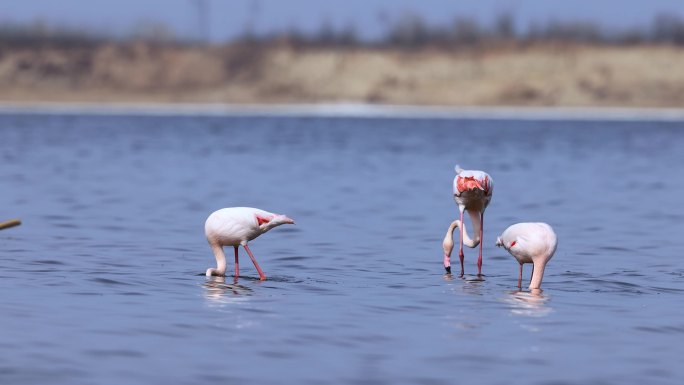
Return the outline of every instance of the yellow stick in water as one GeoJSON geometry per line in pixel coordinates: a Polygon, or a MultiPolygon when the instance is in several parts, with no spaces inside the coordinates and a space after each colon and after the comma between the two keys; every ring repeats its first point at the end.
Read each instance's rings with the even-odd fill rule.
{"type": "Polygon", "coordinates": [[[0,230],[5,229],[12,227],[17,226],[21,224],[21,221],[17,219],[11,219],[13,220],[3,221],[5,222],[0,222],[0,230]]]}

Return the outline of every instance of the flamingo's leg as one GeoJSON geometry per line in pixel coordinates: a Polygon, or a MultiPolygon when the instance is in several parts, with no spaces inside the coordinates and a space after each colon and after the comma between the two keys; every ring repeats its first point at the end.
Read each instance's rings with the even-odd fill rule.
{"type": "Polygon", "coordinates": [[[234,246],[235,262],[235,278],[238,278],[239,276],[239,263],[238,250],[238,246],[234,246]]]}
{"type": "Polygon", "coordinates": [[[520,263],[519,275],[518,284],[518,288],[521,289],[522,279],[523,269],[523,265],[524,264],[520,263]]]}
{"type": "Polygon", "coordinates": [[[480,227],[479,232],[480,238],[479,236],[480,242],[480,247],[478,260],[477,264],[478,268],[478,276],[482,275],[481,274],[482,261],[483,243],[483,221],[484,215],[482,211],[480,214],[480,227]]]}
{"type": "Polygon", "coordinates": [[[260,277],[260,280],[266,280],[266,277],[262,270],[258,264],[249,247],[245,243],[244,247],[258,272],[260,277]]]}
{"type": "Polygon", "coordinates": [[[460,229],[460,237],[459,256],[461,268],[460,276],[463,277],[464,275],[464,262],[463,241],[463,237],[464,227],[463,223],[464,219],[464,212],[462,209],[460,212],[460,217],[461,225],[459,231],[460,229]]]}

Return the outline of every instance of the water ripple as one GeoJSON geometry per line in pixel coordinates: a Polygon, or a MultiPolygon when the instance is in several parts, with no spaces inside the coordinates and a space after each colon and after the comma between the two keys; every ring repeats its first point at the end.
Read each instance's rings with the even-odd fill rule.
{"type": "Polygon", "coordinates": [[[639,326],[635,327],[636,330],[662,334],[684,334],[684,325],[676,326],[669,325],[667,326],[655,327],[639,326]]]}
{"type": "Polygon", "coordinates": [[[135,350],[121,349],[93,349],[83,352],[86,354],[101,358],[112,358],[116,357],[131,358],[141,358],[147,356],[140,352],[135,350]]]}
{"type": "Polygon", "coordinates": [[[7,352],[0,367],[3,383],[278,383],[498,383],[534,372],[536,383],[650,383],[667,377],[684,378],[681,347],[672,341],[684,333],[678,306],[684,287],[679,240],[683,215],[675,210],[684,191],[684,178],[675,177],[684,159],[684,138],[678,124],[536,121],[276,118],[0,115],[0,158],[9,159],[0,169],[5,216],[22,216],[23,226],[0,232],[0,254],[4,337],[1,345],[7,352]],[[241,278],[203,276],[211,257],[202,226],[211,209],[245,204],[291,214],[299,225],[277,228],[259,238],[257,256],[269,279],[260,282],[248,260],[241,278]],[[488,170],[498,184],[485,224],[484,277],[475,276],[478,250],[466,249],[464,278],[443,274],[441,242],[446,226],[457,214],[450,188],[455,164],[488,170]],[[494,236],[514,222],[542,220],[554,225],[560,240],[558,251],[546,268],[542,293],[514,290],[518,272],[516,262],[503,250],[493,247],[494,236]],[[642,186],[661,186],[647,192],[659,208],[628,209],[628,203],[643,200],[642,186]],[[638,217],[642,230],[624,226],[638,217]],[[539,176],[530,189],[529,175],[539,176]]]}
{"type": "Polygon", "coordinates": [[[98,278],[95,278],[91,279],[91,281],[99,284],[103,284],[108,286],[112,286],[112,285],[116,286],[123,285],[129,285],[131,284],[125,282],[106,278],[96,277],[98,278]]]}

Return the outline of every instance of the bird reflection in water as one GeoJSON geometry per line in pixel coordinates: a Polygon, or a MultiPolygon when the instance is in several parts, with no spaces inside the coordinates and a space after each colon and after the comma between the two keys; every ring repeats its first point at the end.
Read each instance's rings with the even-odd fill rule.
{"type": "Polygon", "coordinates": [[[546,295],[544,295],[542,289],[533,289],[529,291],[514,291],[507,293],[504,301],[510,305],[511,314],[530,317],[541,317],[546,316],[552,312],[552,308],[548,304],[550,297],[546,295]]]}
{"type": "Polygon", "coordinates": [[[203,285],[204,289],[204,296],[210,303],[220,305],[230,304],[244,301],[248,297],[252,295],[252,288],[237,284],[237,278],[232,279],[233,283],[226,283],[226,277],[222,276],[213,276],[211,277],[207,277],[206,281],[203,285]]]}
{"type": "Polygon", "coordinates": [[[455,281],[457,277],[459,280],[463,281],[463,285],[455,285],[454,288],[461,288],[458,290],[467,294],[480,296],[484,295],[483,290],[484,287],[483,284],[485,281],[482,275],[473,277],[474,276],[456,276],[450,273],[445,273],[443,279],[448,282],[455,281]]]}
{"type": "Polygon", "coordinates": [[[451,273],[445,273],[442,278],[446,281],[453,281],[457,278],[467,283],[472,282],[476,283],[485,281],[484,277],[486,277],[483,275],[471,276],[465,276],[467,275],[459,276],[461,275],[456,276],[451,273]]]}

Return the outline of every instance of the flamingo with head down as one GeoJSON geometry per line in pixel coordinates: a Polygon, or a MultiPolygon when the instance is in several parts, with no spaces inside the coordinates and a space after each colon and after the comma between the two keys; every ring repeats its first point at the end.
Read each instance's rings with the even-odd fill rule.
{"type": "Polygon", "coordinates": [[[256,260],[248,245],[248,242],[275,227],[285,224],[295,224],[292,219],[284,215],[277,214],[254,208],[244,207],[233,207],[218,210],[211,214],[205,222],[205,233],[208,241],[214,253],[217,263],[217,268],[209,268],[206,272],[206,276],[224,276],[226,271],[226,257],[223,250],[223,246],[233,246],[235,255],[235,278],[239,278],[238,246],[244,247],[257,270],[261,280],[265,281],[266,277],[256,260]]]}
{"type": "Polygon", "coordinates": [[[497,239],[496,246],[502,247],[515,257],[520,265],[518,287],[520,288],[522,284],[523,263],[533,263],[533,269],[530,281],[529,289],[533,290],[540,289],[546,264],[553,256],[557,247],[557,237],[551,226],[545,223],[517,223],[507,228],[497,239]]]}
{"type": "Polygon", "coordinates": [[[483,219],[485,210],[491,201],[493,189],[493,180],[488,174],[482,171],[474,170],[464,170],[456,165],[456,177],[454,178],[453,187],[454,198],[459,208],[460,214],[460,220],[453,221],[450,226],[443,243],[444,253],[444,266],[447,273],[451,273],[450,259],[453,248],[453,233],[456,227],[460,229],[460,237],[459,257],[461,265],[461,270],[460,275],[464,276],[464,260],[463,245],[473,248],[480,245],[479,255],[477,264],[478,268],[478,276],[481,276],[482,257],[483,219]],[[465,210],[469,214],[474,230],[472,240],[465,230],[464,217],[465,210]]]}

